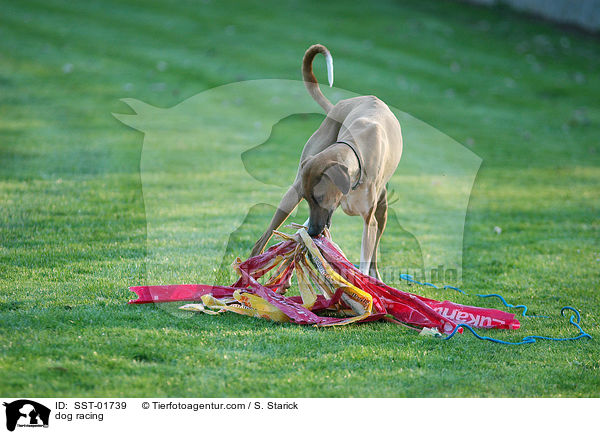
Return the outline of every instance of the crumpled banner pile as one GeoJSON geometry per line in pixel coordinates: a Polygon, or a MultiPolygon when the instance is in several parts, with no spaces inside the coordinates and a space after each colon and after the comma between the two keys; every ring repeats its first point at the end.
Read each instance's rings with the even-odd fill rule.
{"type": "Polygon", "coordinates": [[[304,228],[300,228],[294,235],[273,231],[282,241],[262,253],[243,262],[238,258],[233,265],[240,277],[232,286],[194,285],[135,286],[129,289],[139,296],[129,304],[185,301],[201,301],[201,303],[184,305],[181,309],[214,314],[226,311],[283,322],[320,326],[337,326],[367,321],[384,320],[406,325],[433,334],[444,333],[449,334],[460,324],[481,328],[519,329],[520,324],[513,314],[497,310],[463,305],[445,301],[438,301],[393,288],[359,271],[344,255],[328,234],[311,238],[304,228]],[[296,273],[300,296],[284,296],[294,271],[296,273]],[[318,313],[329,311],[330,315],[321,317],[318,313]],[[269,278],[264,275],[274,270],[269,278]],[[258,282],[264,276],[265,283],[258,282]]]}

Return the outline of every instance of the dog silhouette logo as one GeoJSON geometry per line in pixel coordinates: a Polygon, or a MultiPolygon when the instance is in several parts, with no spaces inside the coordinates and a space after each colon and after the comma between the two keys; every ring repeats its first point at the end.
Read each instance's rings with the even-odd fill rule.
{"type": "MultiPolygon", "coordinates": [[[[211,285],[233,277],[230,265],[243,248],[246,255],[274,214],[280,201],[294,180],[304,143],[325,119],[322,108],[307,94],[303,81],[270,79],[237,82],[206,90],[169,108],[156,107],[135,99],[122,99],[136,114],[114,113],[115,118],[144,134],[140,163],[140,174],[145,208],[147,249],[146,276],[151,281],[172,280],[174,271],[181,275],[214,275],[211,285]],[[281,143],[293,137],[294,152],[281,151],[281,143]],[[228,212],[215,213],[226,202],[228,212]],[[167,218],[166,210],[173,211],[167,218]]],[[[389,104],[401,126],[404,146],[399,167],[388,183],[388,189],[397,199],[388,202],[388,227],[380,245],[383,258],[391,258],[383,272],[388,282],[398,282],[400,271],[417,276],[423,280],[460,286],[462,275],[463,234],[471,190],[482,161],[480,157],[444,133],[389,104]],[[408,268],[399,259],[398,250],[409,250],[415,254],[404,259],[414,264],[408,268]],[[401,248],[398,241],[400,235],[403,239],[401,248]]],[[[345,223],[333,225],[336,237],[358,240],[363,229],[362,219],[347,219],[338,211],[335,216],[345,223]]],[[[332,102],[360,96],[340,88],[326,89],[332,102]]],[[[350,256],[358,259],[358,246],[342,245],[350,256]]],[[[340,121],[329,117],[329,122],[340,121]]]]}
{"type": "Polygon", "coordinates": [[[6,407],[6,426],[9,431],[14,431],[17,426],[22,427],[48,427],[50,414],[50,409],[43,405],[31,400],[26,400],[24,399],[2,404],[6,407]]]}

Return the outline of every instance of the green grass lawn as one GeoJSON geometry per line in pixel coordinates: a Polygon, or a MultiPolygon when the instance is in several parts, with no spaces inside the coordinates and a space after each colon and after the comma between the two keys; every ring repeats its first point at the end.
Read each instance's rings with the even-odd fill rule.
{"type": "MultiPolygon", "coordinates": [[[[252,396],[337,397],[600,396],[600,291],[600,107],[600,46],[598,37],[524,17],[503,8],[482,8],[450,2],[379,1],[360,6],[347,2],[135,2],[0,1],[0,396],[252,396]],[[465,228],[462,287],[474,293],[499,292],[514,304],[526,304],[532,312],[552,318],[525,318],[519,331],[487,331],[486,336],[517,341],[528,335],[571,336],[577,333],[558,312],[565,304],[579,308],[589,340],[505,346],[479,341],[467,334],[446,342],[425,338],[397,325],[378,323],[328,329],[277,324],[249,317],[175,314],[172,308],[128,305],[130,285],[161,283],[147,278],[149,267],[145,205],[139,168],[144,135],[120,123],[110,113],[132,113],[120,98],[135,98],[166,109],[212,87],[243,80],[274,78],[298,79],[303,50],[316,41],[326,44],[334,55],[336,86],[361,94],[373,94],[464,144],[483,159],[470,199],[465,228]]],[[[217,257],[224,230],[213,231],[211,223],[230,213],[235,204],[235,182],[229,179],[199,207],[163,212],[164,240],[172,254],[185,258],[166,265],[175,282],[208,282],[216,274],[197,265],[217,257]],[[181,237],[180,230],[194,228],[194,239],[181,237]]],[[[282,121],[262,148],[241,158],[263,183],[283,186],[293,177],[301,146],[322,119],[316,115],[303,115],[282,121]]],[[[391,224],[381,243],[381,266],[420,266],[419,245],[399,224],[391,224]]],[[[258,207],[229,245],[224,263],[236,255],[245,256],[272,216],[268,207],[258,207]]],[[[360,221],[337,217],[336,241],[356,257],[359,240],[360,221]]],[[[500,308],[499,302],[389,282],[433,298],[500,308]]],[[[153,185],[158,197],[189,194],[172,188],[172,173],[156,173],[153,185]]],[[[213,159],[229,155],[232,149],[215,146],[213,159]]],[[[324,61],[316,60],[319,80],[325,82],[324,61]]],[[[227,283],[231,275],[217,273],[220,283],[227,283]]],[[[189,178],[202,188],[205,177],[189,178]]]]}

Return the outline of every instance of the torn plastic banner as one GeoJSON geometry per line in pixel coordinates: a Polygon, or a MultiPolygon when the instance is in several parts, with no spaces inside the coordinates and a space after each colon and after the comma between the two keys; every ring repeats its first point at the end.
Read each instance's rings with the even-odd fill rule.
{"type": "Polygon", "coordinates": [[[139,296],[129,303],[148,303],[186,301],[194,301],[202,303],[184,305],[182,309],[208,313],[214,313],[226,311],[284,322],[322,326],[344,325],[356,322],[364,322],[382,319],[424,329],[430,329],[448,334],[452,332],[457,324],[467,324],[474,327],[489,328],[518,329],[520,324],[513,314],[494,309],[483,308],[458,304],[447,301],[438,301],[393,288],[376,279],[362,273],[346,258],[339,248],[325,234],[312,239],[303,227],[293,235],[275,232],[283,241],[273,246],[263,253],[245,261],[237,260],[233,266],[241,277],[232,286],[193,285],[139,286],[129,288],[139,296]],[[284,293],[295,270],[299,284],[300,296],[286,297],[284,293]],[[319,316],[317,312],[334,311],[345,316],[319,316]],[[272,270],[272,275],[263,284],[258,281],[272,270]]]}

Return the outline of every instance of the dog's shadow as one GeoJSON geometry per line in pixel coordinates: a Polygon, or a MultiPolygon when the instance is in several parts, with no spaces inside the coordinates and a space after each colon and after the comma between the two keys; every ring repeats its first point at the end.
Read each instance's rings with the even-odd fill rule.
{"type": "Polygon", "coordinates": [[[317,130],[324,119],[324,115],[303,113],[291,115],[283,119],[273,126],[270,137],[264,142],[242,153],[241,158],[247,172],[258,181],[267,184],[286,188],[291,185],[297,172],[300,158],[305,144],[312,133],[317,130]]]}

